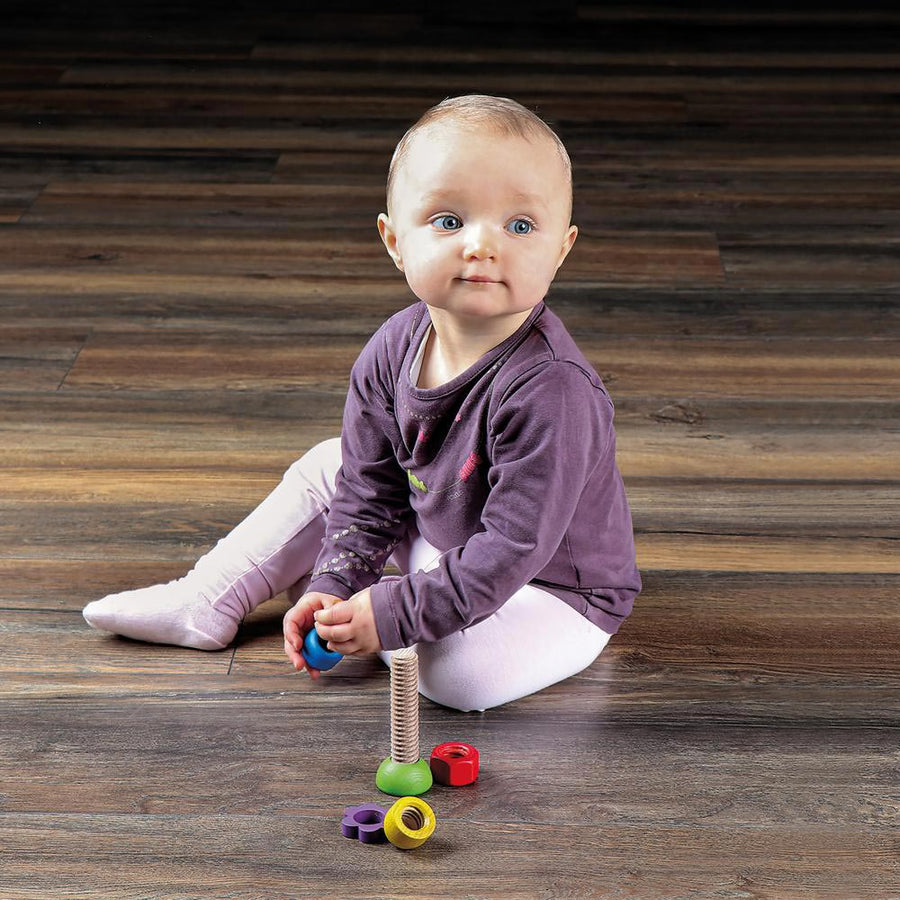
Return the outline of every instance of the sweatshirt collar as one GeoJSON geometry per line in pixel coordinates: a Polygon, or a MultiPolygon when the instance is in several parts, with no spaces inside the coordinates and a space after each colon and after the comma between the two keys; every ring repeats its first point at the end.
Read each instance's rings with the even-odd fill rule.
{"type": "Polygon", "coordinates": [[[499,368],[508,356],[524,339],[546,307],[543,299],[534,308],[529,316],[514,333],[486,353],[470,367],[448,382],[436,388],[422,389],[415,386],[412,382],[409,375],[411,364],[432,322],[426,304],[421,303],[421,312],[414,323],[412,338],[402,368],[402,379],[411,396],[423,399],[432,399],[451,394],[472,380],[480,376],[489,367],[499,368]]]}

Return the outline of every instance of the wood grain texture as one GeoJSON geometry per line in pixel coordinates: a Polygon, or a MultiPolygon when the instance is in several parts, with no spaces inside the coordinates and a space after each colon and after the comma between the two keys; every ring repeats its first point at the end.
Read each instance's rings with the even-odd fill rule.
{"type": "Polygon", "coordinates": [[[180,2],[34,3],[9,9],[0,32],[0,840],[0,898],[632,898],[636,900],[899,900],[897,751],[900,722],[900,316],[898,107],[900,14],[885,4],[794,10],[732,4],[496,2],[479,8],[398,1],[379,11],[363,0],[313,4],[221,2],[214,15],[180,2]],[[433,788],[436,836],[412,853],[346,841],[338,830],[343,807],[380,799],[373,772],[389,750],[389,674],[378,659],[347,660],[315,683],[291,670],[281,649],[282,594],[250,613],[229,650],[211,653],[143,644],[92,632],[80,612],[96,596],[175,578],[260,501],[304,450],[340,432],[348,370],[370,334],[413,299],[374,232],[392,149],[404,130],[431,102],[464,91],[508,94],[535,108],[559,130],[572,156],[578,241],[547,298],[605,380],[616,405],[617,457],[631,500],[644,587],[632,616],[595,663],[563,684],[478,716],[421,702],[421,747],[465,739],[481,749],[480,781],[466,789],[433,788]]]}
{"type": "Polygon", "coordinates": [[[15,899],[53,891],[55,880],[46,873],[57,872],[68,882],[83,885],[84,897],[130,897],[150,886],[163,897],[254,896],[264,882],[271,897],[348,898],[390,898],[408,893],[413,882],[416,898],[475,897],[488,893],[502,897],[556,898],[563,896],[604,897],[605,891],[643,897],[645,890],[674,896],[719,897],[724,891],[740,897],[751,886],[759,895],[826,898],[833,900],[863,891],[892,897],[893,881],[877,873],[889,863],[895,847],[882,831],[862,829],[850,840],[822,825],[805,830],[804,853],[797,853],[793,831],[784,827],[765,831],[671,825],[657,828],[567,826],[558,833],[544,825],[511,825],[450,820],[414,857],[347,844],[326,817],[210,816],[27,816],[13,829],[4,829],[3,838],[10,850],[0,869],[15,899]],[[43,872],[25,879],[6,861],[39,844],[43,847],[43,872]],[[121,872],[110,887],[110,868],[124,844],[131,848],[133,864],[121,872]],[[460,846],[473,846],[464,871],[457,866],[460,846]],[[700,867],[688,861],[696,855],[716,863],[700,867]],[[184,857],[183,847],[199,847],[189,860],[184,857]],[[812,891],[805,886],[811,880],[822,886],[812,891]],[[628,862],[640,857],[640,867],[628,862]]]}

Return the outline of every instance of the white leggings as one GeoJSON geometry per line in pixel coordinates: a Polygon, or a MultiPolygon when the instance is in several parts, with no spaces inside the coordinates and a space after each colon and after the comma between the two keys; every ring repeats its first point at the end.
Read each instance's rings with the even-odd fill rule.
{"type": "MultiPolygon", "coordinates": [[[[418,644],[420,693],[434,702],[463,711],[479,711],[519,699],[572,676],[592,664],[611,637],[557,597],[528,584],[516,592],[497,612],[479,623],[436,642],[418,644]]],[[[286,590],[293,603],[308,589],[309,577],[324,535],[325,518],[334,493],[336,476],[341,464],[340,439],[329,439],[315,446],[289,468],[275,490],[217,547],[249,557],[264,575],[272,592],[286,590]]],[[[434,568],[442,555],[412,528],[389,560],[404,574],[434,568]]],[[[388,665],[393,651],[378,654],[388,665]]]]}

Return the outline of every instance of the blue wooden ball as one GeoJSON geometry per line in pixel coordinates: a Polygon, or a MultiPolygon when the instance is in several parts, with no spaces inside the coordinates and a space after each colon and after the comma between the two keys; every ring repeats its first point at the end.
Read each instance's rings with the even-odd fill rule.
{"type": "Polygon", "coordinates": [[[309,666],[322,671],[330,670],[343,658],[342,654],[328,649],[314,627],[305,635],[303,646],[303,656],[309,666]]]}

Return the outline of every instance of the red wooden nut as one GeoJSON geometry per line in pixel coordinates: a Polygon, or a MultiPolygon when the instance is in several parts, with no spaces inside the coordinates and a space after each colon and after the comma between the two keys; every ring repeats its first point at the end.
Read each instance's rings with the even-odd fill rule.
{"type": "Polygon", "coordinates": [[[473,745],[457,742],[448,742],[437,746],[433,749],[430,761],[430,765],[434,780],[442,784],[452,786],[460,786],[473,783],[478,778],[479,764],[479,752],[473,745]]]}

